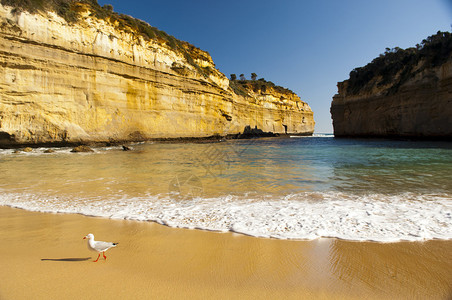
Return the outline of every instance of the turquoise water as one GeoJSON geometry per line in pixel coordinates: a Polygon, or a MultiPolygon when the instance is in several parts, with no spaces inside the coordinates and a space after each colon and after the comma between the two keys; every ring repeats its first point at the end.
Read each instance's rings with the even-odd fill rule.
{"type": "Polygon", "coordinates": [[[120,147],[98,148],[91,154],[74,154],[67,148],[56,149],[56,153],[44,154],[42,149],[35,149],[30,153],[13,154],[11,150],[0,150],[0,204],[40,211],[74,213],[114,218],[122,218],[157,222],[171,226],[236,232],[263,237],[309,239],[324,237],[335,237],[353,240],[396,241],[401,240],[452,239],[452,143],[378,140],[336,139],[327,135],[323,136],[224,141],[215,143],[146,143],[133,145],[133,152],[123,152],[120,147]]]}

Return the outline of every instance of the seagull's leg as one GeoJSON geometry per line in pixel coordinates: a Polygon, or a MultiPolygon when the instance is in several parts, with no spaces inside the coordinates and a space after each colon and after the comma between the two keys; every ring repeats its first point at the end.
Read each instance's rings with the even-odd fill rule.
{"type": "Polygon", "coordinates": [[[100,254],[99,252],[98,258],[94,261],[92,262],[97,262],[100,256],[100,254]]]}
{"type": "Polygon", "coordinates": [[[106,261],[107,257],[105,256],[105,252],[102,252],[104,258],[106,261]]]}

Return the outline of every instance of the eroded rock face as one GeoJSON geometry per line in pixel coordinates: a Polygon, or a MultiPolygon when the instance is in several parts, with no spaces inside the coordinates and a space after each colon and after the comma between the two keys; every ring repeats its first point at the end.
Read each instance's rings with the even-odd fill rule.
{"type": "Polygon", "coordinates": [[[369,91],[351,95],[347,91],[348,81],[338,83],[338,94],[333,97],[331,112],[335,136],[364,137],[399,137],[422,138],[438,138],[445,139],[452,138],[452,59],[440,66],[426,69],[418,73],[398,88],[397,92],[388,95],[383,86],[380,90],[376,87],[369,91]]]}
{"type": "Polygon", "coordinates": [[[251,91],[246,95],[238,95],[230,88],[228,78],[217,70],[209,54],[196,48],[190,48],[192,64],[187,61],[187,57],[165,45],[119,29],[109,22],[90,16],[89,12],[82,13],[82,18],[78,23],[70,24],[50,11],[47,15],[13,11],[9,7],[0,5],[0,139],[0,145],[51,143],[65,142],[69,143],[123,141],[133,141],[158,138],[202,137],[240,133],[246,125],[275,133],[311,134],[314,129],[313,114],[309,106],[293,93],[283,93],[273,90],[258,93],[251,91]],[[208,70],[207,74],[199,70],[208,70]]]}

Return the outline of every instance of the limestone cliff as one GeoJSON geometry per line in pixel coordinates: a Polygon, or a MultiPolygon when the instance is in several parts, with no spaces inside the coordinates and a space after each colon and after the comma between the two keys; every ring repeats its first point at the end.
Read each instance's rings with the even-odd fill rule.
{"type": "Polygon", "coordinates": [[[366,66],[352,71],[349,80],[338,83],[338,94],[333,97],[331,112],[335,136],[368,137],[452,138],[452,34],[439,32],[423,41],[422,45],[404,50],[398,48],[390,50],[366,66]]]}
{"type": "Polygon", "coordinates": [[[56,143],[131,141],[159,138],[204,137],[239,133],[247,126],[277,133],[312,134],[314,127],[313,114],[308,105],[292,92],[274,89],[260,90],[245,89],[244,94],[236,94],[227,77],[217,70],[209,54],[187,43],[179,41],[165,34],[151,38],[137,32],[135,28],[115,18],[97,18],[90,3],[79,3],[72,1],[77,13],[77,21],[71,22],[51,11],[31,13],[0,4],[0,145],[56,143]]]}

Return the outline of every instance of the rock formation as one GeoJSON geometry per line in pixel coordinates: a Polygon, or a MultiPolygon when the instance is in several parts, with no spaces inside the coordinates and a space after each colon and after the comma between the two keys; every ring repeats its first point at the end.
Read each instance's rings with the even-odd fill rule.
{"type": "Polygon", "coordinates": [[[78,146],[72,149],[71,152],[75,153],[86,152],[94,152],[94,150],[89,147],[85,145],[82,145],[78,146]]]}
{"type": "Polygon", "coordinates": [[[439,32],[435,35],[430,37],[417,47],[404,50],[398,48],[390,49],[365,67],[356,69],[351,72],[349,80],[338,83],[338,94],[333,97],[331,112],[335,136],[364,137],[391,137],[432,138],[451,139],[452,132],[452,34],[439,32]]]}
{"type": "Polygon", "coordinates": [[[267,132],[311,135],[314,129],[313,113],[308,105],[292,92],[275,88],[257,89],[244,89],[245,93],[237,94],[226,76],[217,70],[209,54],[185,42],[180,41],[157,30],[145,34],[138,32],[136,28],[153,28],[143,22],[123,15],[119,18],[116,13],[110,17],[101,18],[96,15],[92,4],[67,0],[77,21],[71,22],[52,11],[31,12],[0,4],[0,129],[0,145],[59,143],[122,142],[164,138],[206,137],[214,135],[223,136],[240,133],[247,126],[256,127],[267,132]]]}

